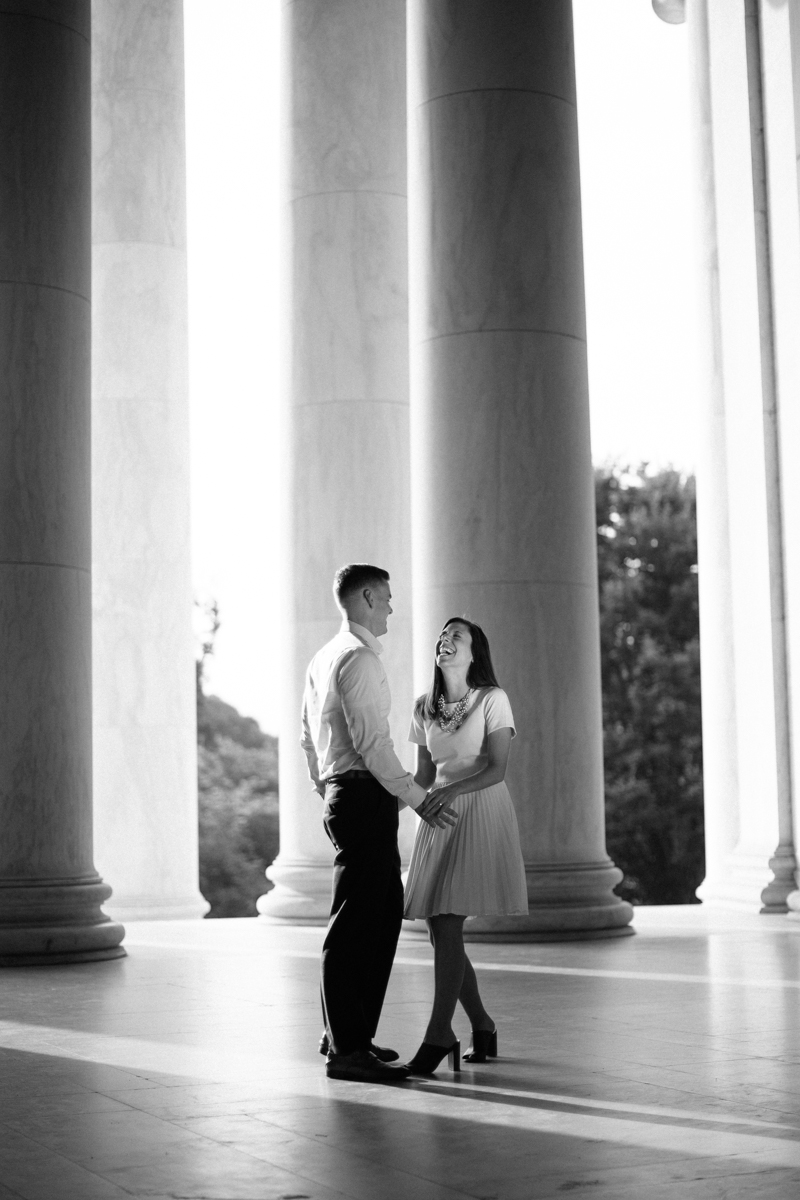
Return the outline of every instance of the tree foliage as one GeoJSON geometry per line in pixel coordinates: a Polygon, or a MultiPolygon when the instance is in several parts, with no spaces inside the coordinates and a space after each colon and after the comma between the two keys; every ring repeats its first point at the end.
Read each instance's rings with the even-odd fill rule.
{"type": "Polygon", "coordinates": [[[695,482],[670,469],[649,475],[644,464],[638,470],[611,468],[596,471],[596,496],[603,694],[607,838],[609,853],[625,875],[618,892],[633,903],[693,903],[704,869],[695,482]]]}
{"type": "Polygon", "coordinates": [[[278,817],[278,739],[262,732],[254,719],[241,716],[235,708],[214,696],[204,696],[198,671],[198,757],[200,889],[211,905],[208,917],[256,916],[256,899],[271,886],[265,877],[265,869],[277,855],[279,844],[278,817]]]}

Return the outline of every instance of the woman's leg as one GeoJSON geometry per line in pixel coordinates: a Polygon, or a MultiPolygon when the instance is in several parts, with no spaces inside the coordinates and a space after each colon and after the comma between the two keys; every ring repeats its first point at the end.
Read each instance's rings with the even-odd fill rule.
{"type": "Polygon", "coordinates": [[[466,917],[454,914],[443,914],[429,918],[429,926],[434,947],[434,965],[435,991],[433,1007],[424,1040],[437,1046],[450,1046],[456,1038],[452,1028],[452,1020],[463,984],[466,957],[463,942],[463,923],[466,917]]]}
{"type": "Polygon", "coordinates": [[[465,962],[462,986],[459,995],[459,1000],[469,1019],[473,1030],[493,1031],[495,1027],[494,1022],[484,1007],[479,991],[477,979],[474,969],[468,957],[465,952],[464,958],[465,962]]]}

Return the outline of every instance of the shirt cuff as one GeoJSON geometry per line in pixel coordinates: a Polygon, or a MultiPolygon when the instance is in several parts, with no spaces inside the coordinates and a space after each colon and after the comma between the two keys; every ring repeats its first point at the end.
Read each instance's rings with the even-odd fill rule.
{"type": "Polygon", "coordinates": [[[403,802],[416,811],[421,806],[427,795],[427,791],[415,782],[412,782],[410,790],[403,798],[403,802]]]}

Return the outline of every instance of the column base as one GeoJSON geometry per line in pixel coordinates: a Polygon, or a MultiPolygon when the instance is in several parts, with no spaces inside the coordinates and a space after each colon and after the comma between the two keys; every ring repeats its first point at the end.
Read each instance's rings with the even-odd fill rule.
{"type": "Polygon", "coordinates": [[[787,918],[794,921],[800,921],[800,890],[793,890],[787,897],[787,918]]]}
{"type": "Polygon", "coordinates": [[[0,954],[0,968],[66,965],[105,961],[127,957],[127,952],[121,944],[104,950],[80,950],[38,954],[0,954]]]}
{"type": "Polygon", "coordinates": [[[111,895],[111,887],[95,877],[70,881],[35,881],[0,883],[0,966],[20,966],[88,962],[122,957],[126,953],[121,944],[125,931],[122,925],[109,919],[100,906],[111,895]]]}
{"type": "Polygon", "coordinates": [[[705,879],[696,892],[699,899],[706,904],[731,910],[765,913],[786,913],[788,909],[787,899],[796,887],[794,877],[795,859],[790,847],[779,847],[774,856],[768,859],[767,855],[732,853],[725,861],[722,872],[715,877],[705,879]]]}
{"type": "Polygon", "coordinates": [[[259,919],[284,923],[308,925],[326,925],[330,914],[332,873],[331,865],[311,862],[281,863],[279,857],[266,871],[267,876],[276,886],[257,900],[259,919]]]}
{"type": "Polygon", "coordinates": [[[761,894],[761,913],[788,913],[788,896],[796,890],[795,874],[797,867],[797,862],[792,845],[779,845],[774,856],[769,861],[769,868],[773,873],[773,877],[761,894]]]}
{"type": "Polygon", "coordinates": [[[547,864],[526,864],[529,906],[529,914],[521,916],[478,917],[467,922],[464,929],[464,941],[521,942],[587,940],[629,936],[635,932],[630,924],[634,907],[614,894],[613,889],[622,880],[622,872],[609,861],[599,863],[547,864]]]}
{"type": "Polygon", "coordinates": [[[211,907],[199,891],[195,893],[171,898],[142,895],[114,895],[111,902],[105,905],[105,911],[111,920],[122,922],[202,919],[211,907]]]}

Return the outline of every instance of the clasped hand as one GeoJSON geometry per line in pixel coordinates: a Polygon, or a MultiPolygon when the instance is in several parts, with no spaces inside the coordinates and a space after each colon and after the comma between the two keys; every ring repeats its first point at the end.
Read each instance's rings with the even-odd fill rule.
{"type": "Polygon", "coordinates": [[[456,812],[449,806],[449,802],[453,797],[454,793],[446,786],[427,793],[427,797],[416,811],[421,818],[433,827],[444,828],[448,825],[456,824],[458,817],[456,812]]]}

